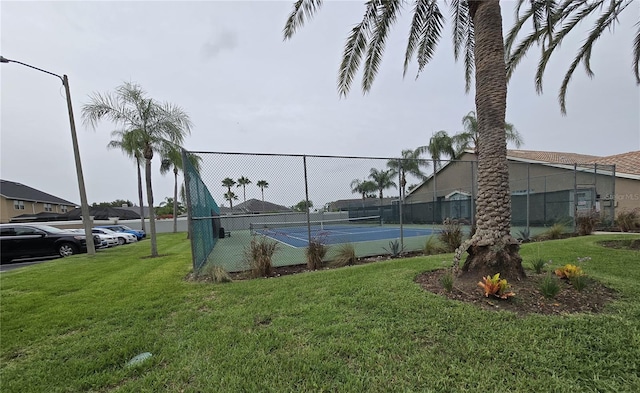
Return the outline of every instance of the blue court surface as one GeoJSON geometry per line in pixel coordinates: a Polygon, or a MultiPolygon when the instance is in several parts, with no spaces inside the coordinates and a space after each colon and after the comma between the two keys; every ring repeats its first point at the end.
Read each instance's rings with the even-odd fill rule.
{"type": "MultiPolygon", "coordinates": [[[[400,236],[400,228],[396,226],[376,226],[372,227],[352,227],[323,229],[311,227],[311,235],[312,239],[316,239],[327,245],[346,243],[351,243],[373,241],[398,239],[400,236]]],[[[257,235],[263,235],[295,248],[303,248],[308,246],[308,233],[307,228],[299,228],[264,229],[254,230],[257,235]]],[[[436,232],[432,229],[423,228],[425,229],[407,228],[403,228],[404,238],[412,237],[429,236],[436,232]]]]}

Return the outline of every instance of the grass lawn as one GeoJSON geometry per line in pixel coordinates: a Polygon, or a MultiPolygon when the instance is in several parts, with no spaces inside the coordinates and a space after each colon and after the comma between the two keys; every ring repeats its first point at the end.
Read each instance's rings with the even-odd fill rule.
{"type": "Polygon", "coordinates": [[[521,254],[526,261],[539,257],[553,260],[553,267],[576,262],[576,257],[592,257],[583,266],[585,272],[619,291],[621,296],[600,315],[520,316],[506,312],[489,312],[425,292],[413,280],[421,272],[448,264],[452,255],[402,259],[283,277],[219,284],[189,282],[184,279],[190,270],[190,247],[184,233],[158,235],[160,258],[145,258],[149,253],[148,241],[104,251],[92,258],[82,254],[0,274],[0,391],[5,392],[393,392],[640,392],[640,252],[601,247],[597,241],[625,238],[629,235],[593,236],[523,245],[521,254]],[[141,365],[126,367],[127,360],[144,351],[154,355],[141,365]]]}

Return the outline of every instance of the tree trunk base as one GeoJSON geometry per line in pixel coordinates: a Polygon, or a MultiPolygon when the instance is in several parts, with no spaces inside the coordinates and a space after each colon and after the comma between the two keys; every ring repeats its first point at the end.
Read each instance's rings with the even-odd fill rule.
{"type": "Polygon", "coordinates": [[[459,273],[459,276],[467,276],[471,275],[481,277],[489,275],[492,276],[499,272],[501,278],[505,278],[509,281],[519,281],[527,277],[522,264],[522,259],[518,253],[519,247],[519,243],[514,239],[508,239],[511,240],[501,244],[488,245],[472,244],[466,250],[469,254],[462,268],[459,273]]]}

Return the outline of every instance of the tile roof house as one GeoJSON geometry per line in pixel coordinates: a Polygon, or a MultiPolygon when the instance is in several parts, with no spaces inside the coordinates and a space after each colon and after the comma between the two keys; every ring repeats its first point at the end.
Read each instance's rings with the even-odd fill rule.
{"type": "Polygon", "coordinates": [[[49,215],[65,213],[74,209],[77,205],[74,203],[17,182],[5,180],[0,180],[0,223],[8,223],[14,217],[27,214],[36,215],[49,215]]]}
{"type": "Polygon", "coordinates": [[[291,212],[294,210],[285,206],[275,204],[267,201],[263,201],[256,199],[250,199],[245,202],[240,203],[236,205],[231,210],[229,207],[221,206],[220,211],[221,214],[251,214],[266,213],[287,212],[291,212]]]}
{"type": "MultiPolygon", "coordinates": [[[[540,212],[540,222],[547,223],[572,217],[582,210],[594,209],[601,212],[603,219],[612,220],[621,211],[631,209],[640,208],[640,151],[635,151],[603,157],[573,153],[524,150],[507,150],[507,157],[509,168],[510,189],[512,196],[512,222],[529,219],[540,212]],[[527,217],[526,203],[530,203],[531,208],[527,217]]],[[[423,208],[415,204],[416,212],[428,211],[423,219],[438,222],[445,217],[463,213],[465,219],[472,219],[473,209],[472,201],[477,190],[477,155],[472,151],[467,151],[456,161],[447,162],[432,175],[406,195],[406,204],[423,203],[423,208]],[[460,202],[463,192],[469,195],[467,204],[460,202]],[[455,204],[451,195],[457,195],[455,204]],[[439,203],[432,207],[434,199],[439,203]]]]}

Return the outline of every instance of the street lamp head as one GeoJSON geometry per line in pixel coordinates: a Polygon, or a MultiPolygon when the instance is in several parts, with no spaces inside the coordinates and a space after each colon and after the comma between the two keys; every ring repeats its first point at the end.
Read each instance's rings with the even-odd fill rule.
{"type": "Polygon", "coordinates": [[[8,59],[3,57],[4,56],[0,56],[0,62],[3,63],[9,63],[11,60],[8,59]]]}

